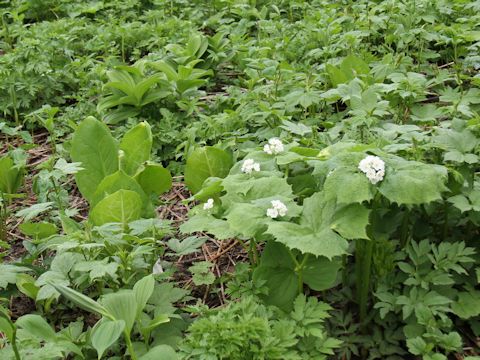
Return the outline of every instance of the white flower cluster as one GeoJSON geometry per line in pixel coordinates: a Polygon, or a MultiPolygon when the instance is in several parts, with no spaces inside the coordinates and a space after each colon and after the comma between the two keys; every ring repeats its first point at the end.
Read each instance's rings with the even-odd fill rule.
{"type": "Polygon", "coordinates": [[[260,164],[255,162],[253,159],[245,159],[241,167],[241,170],[243,173],[250,174],[254,171],[260,171],[260,164]]]}
{"type": "Polygon", "coordinates": [[[214,200],[211,198],[209,198],[205,204],[204,202],[203,209],[205,210],[209,210],[213,208],[214,204],[214,200]]]}
{"type": "Polygon", "coordinates": [[[272,138],[268,140],[268,144],[264,144],[264,152],[271,155],[275,155],[280,153],[284,151],[284,146],[281,140],[277,138],[272,138]]]}
{"type": "Polygon", "coordinates": [[[266,215],[274,219],[280,216],[285,216],[288,210],[284,203],[279,200],[273,200],[271,201],[272,207],[268,209],[267,210],[266,215]]]}
{"type": "Polygon", "coordinates": [[[372,184],[376,184],[384,179],[385,171],[385,162],[376,156],[369,155],[361,160],[358,166],[359,169],[365,174],[372,184]]]}

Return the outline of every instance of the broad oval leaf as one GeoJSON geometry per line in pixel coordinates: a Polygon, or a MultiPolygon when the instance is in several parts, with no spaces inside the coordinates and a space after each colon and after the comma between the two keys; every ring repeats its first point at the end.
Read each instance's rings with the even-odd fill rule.
{"type": "Polygon", "coordinates": [[[192,193],[198,192],[202,187],[203,182],[209,177],[217,177],[222,178],[227,176],[232,165],[232,158],[226,151],[213,147],[208,146],[201,148],[197,148],[187,159],[185,171],[185,182],[192,193]]]}
{"type": "Polygon", "coordinates": [[[295,299],[298,294],[298,285],[299,279],[295,271],[295,265],[285,246],[276,242],[270,241],[267,244],[262,254],[260,265],[255,270],[253,274],[254,281],[264,281],[269,293],[261,297],[267,304],[274,305],[286,311],[291,311],[295,299]]]}
{"type": "Polygon", "coordinates": [[[172,183],[172,177],[169,171],[159,164],[147,163],[141,172],[139,172],[135,178],[144,191],[147,195],[154,194],[159,195],[171,189],[172,183]]]}
{"type": "Polygon", "coordinates": [[[142,215],[145,217],[150,217],[154,215],[154,210],[150,200],[137,181],[123,171],[120,170],[104,178],[98,187],[92,199],[91,206],[93,208],[104,198],[120,190],[128,190],[133,191],[139,195],[143,203],[142,210],[142,215]]]}
{"type": "Polygon", "coordinates": [[[101,122],[92,117],[87,117],[78,127],[73,136],[70,156],[74,162],[81,162],[82,170],[75,174],[76,183],[83,196],[90,202],[100,182],[107,176],[118,170],[118,147],[107,126],[101,122]]]}
{"type": "Polygon", "coordinates": [[[108,223],[114,222],[123,224],[125,228],[128,223],[134,220],[138,220],[140,217],[142,209],[142,201],[140,197],[136,192],[128,190],[119,190],[100,201],[90,213],[90,218],[93,223],[98,226],[108,223]]]}
{"type": "Polygon", "coordinates": [[[316,257],[310,256],[303,269],[303,281],[312,289],[316,291],[321,291],[329,289],[335,285],[337,281],[338,273],[341,267],[341,262],[338,258],[331,260],[324,257],[316,257]]]}
{"type": "Polygon", "coordinates": [[[98,359],[100,359],[105,351],[107,349],[116,342],[119,337],[122,333],[125,327],[125,322],[122,320],[112,320],[102,319],[96,324],[92,330],[91,335],[91,341],[92,345],[95,349],[98,355],[98,359]]]}
{"type": "Polygon", "coordinates": [[[181,358],[176,354],[176,353],[173,348],[167,345],[159,345],[151,349],[145,354],[138,359],[140,360],[177,360],[181,358]]]}
{"type": "Polygon", "coordinates": [[[129,176],[134,176],[141,165],[148,160],[149,160],[152,147],[152,135],[150,125],[145,122],[141,122],[126,133],[120,143],[120,148],[124,153],[123,169],[129,176]]]}

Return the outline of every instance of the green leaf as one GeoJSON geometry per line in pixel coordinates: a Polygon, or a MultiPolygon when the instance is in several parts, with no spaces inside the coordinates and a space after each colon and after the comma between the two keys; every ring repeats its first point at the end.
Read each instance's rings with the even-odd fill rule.
{"type": "Polygon", "coordinates": [[[116,342],[119,337],[122,333],[125,327],[125,322],[122,320],[113,320],[102,319],[93,327],[90,338],[93,346],[98,354],[98,359],[100,359],[105,351],[107,349],[116,342]]]}
{"type": "Polygon", "coordinates": [[[206,242],[207,238],[205,237],[190,236],[185,239],[181,241],[179,239],[175,238],[168,240],[167,244],[170,249],[175,252],[178,256],[187,255],[192,253],[196,251],[206,242]]]}
{"type": "Polygon", "coordinates": [[[54,224],[46,222],[40,222],[36,223],[30,222],[23,222],[19,227],[22,233],[29,236],[40,239],[46,238],[57,233],[57,228],[54,224]]]}
{"type": "Polygon", "coordinates": [[[307,261],[303,269],[303,281],[312,289],[316,291],[321,291],[326,290],[332,287],[336,284],[339,271],[341,267],[341,263],[340,259],[330,260],[324,257],[314,257],[310,256],[307,261]]]}
{"type": "Polygon", "coordinates": [[[145,122],[141,122],[126,133],[120,143],[119,147],[124,153],[123,169],[129,176],[134,176],[141,165],[148,160],[149,160],[152,147],[152,135],[150,125],[145,122]]]}
{"type": "Polygon", "coordinates": [[[46,202],[44,203],[39,203],[32,205],[29,207],[25,209],[23,209],[19,211],[15,214],[17,217],[22,217],[24,218],[24,222],[27,222],[42,213],[51,209],[54,203],[52,202],[46,202]]]}
{"type": "Polygon", "coordinates": [[[0,318],[0,332],[4,334],[10,342],[13,341],[14,329],[14,327],[10,321],[5,318],[1,317],[0,318]]]}
{"type": "Polygon", "coordinates": [[[189,269],[193,276],[192,277],[194,284],[198,286],[203,285],[210,285],[214,283],[215,279],[215,275],[211,271],[212,263],[208,261],[200,261],[202,262],[197,262],[192,266],[189,269]]]}
{"type": "Polygon", "coordinates": [[[99,121],[92,117],[87,117],[78,127],[73,136],[70,154],[74,162],[80,162],[84,169],[75,174],[75,178],[79,189],[83,196],[90,202],[100,182],[107,176],[118,170],[118,147],[107,126],[99,121]]]}
{"type": "Polygon", "coordinates": [[[360,203],[373,199],[374,194],[372,186],[367,178],[363,173],[361,174],[354,168],[342,167],[338,167],[331,172],[327,177],[324,184],[324,189],[326,193],[336,198],[337,202],[341,204],[360,203]]]}
{"type": "Polygon", "coordinates": [[[23,167],[15,165],[13,159],[8,156],[4,156],[0,158],[0,192],[7,194],[14,194],[18,189],[22,183],[24,171],[23,167]]]}
{"type": "Polygon", "coordinates": [[[104,178],[98,187],[90,203],[92,209],[103,199],[119,190],[128,190],[137,193],[142,201],[142,215],[146,217],[150,217],[154,214],[153,207],[148,197],[142,188],[136,180],[128,175],[124,171],[120,170],[104,178]]]}
{"type": "Polygon", "coordinates": [[[168,315],[165,314],[161,314],[157,316],[148,323],[147,326],[142,329],[143,330],[147,331],[151,331],[160,325],[163,324],[170,322],[170,319],[168,315]]]}
{"type": "Polygon", "coordinates": [[[409,352],[415,355],[421,355],[425,354],[429,352],[426,342],[420,337],[418,335],[418,337],[407,339],[407,345],[409,352]]]}
{"type": "Polygon", "coordinates": [[[369,223],[370,210],[360,204],[356,203],[340,207],[342,208],[337,209],[332,219],[331,228],[337,232],[343,237],[347,239],[369,239],[366,232],[366,228],[369,223]]]}
{"type": "Polygon", "coordinates": [[[87,311],[99,314],[110,318],[110,315],[105,307],[88,297],[79,292],[76,291],[66,286],[52,283],[50,284],[61,294],[81,308],[87,311]]]}
{"type": "Polygon", "coordinates": [[[237,235],[241,235],[247,238],[253,237],[258,233],[267,228],[265,222],[270,219],[266,215],[266,209],[262,209],[262,207],[257,205],[245,203],[238,203],[231,206],[230,210],[226,217],[229,226],[237,235]]]}
{"type": "Polygon", "coordinates": [[[75,174],[79,171],[84,170],[80,165],[80,163],[67,163],[66,159],[61,158],[54,164],[54,169],[61,171],[64,175],[75,174]]]}
{"type": "Polygon", "coordinates": [[[385,177],[378,187],[379,191],[388,199],[399,204],[424,204],[441,199],[441,193],[446,190],[445,182],[447,178],[447,171],[443,166],[423,164],[419,162],[394,159],[389,159],[385,177]]]}
{"type": "Polygon", "coordinates": [[[223,240],[235,237],[236,233],[230,227],[227,221],[216,218],[208,213],[203,212],[193,216],[190,218],[180,226],[181,233],[191,233],[203,231],[213,235],[219,240],[223,240]]]}
{"type": "MultiPolygon", "coordinates": [[[[324,193],[319,192],[304,200],[304,208],[300,220],[300,224],[276,221],[269,223],[267,233],[273,235],[275,239],[292,249],[297,249],[304,253],[310,253],[317,256],[324,256],[330,259],[345,254],[348,246],[347,241],[341,236],[331,229],[335,208],[334,201],[330,200],[326,202],[324,193]]],[[[355,232],[359,232],[359,227],[357,227],[355,232]]]]}
{"type": "Polygon", "coordinates": [[[95,225],[99,226],[108,223],[114,222],[123,224],[124,228],[126,227],[128,223],[134,220],[138,220],[140,217],[142,209],[142,201],[140,197],[136,192],[128,190],[119,190],[100,201],[90,213],[90,218],[95,225]]]}
{"type": "Polygon", "coordinates": [[[480,315],[480,291],[473,290],[468,292],[462,292],[458,293],[458,298],[456,302],[452,303],[451,307],[453,312],[458,316],[463,319],[468,319],[480,315]]]}
{"type": "Polygon", "coordinates": [[[209,177],[217,177],[222,178],[227,175],[232,165],[232,160],[230,155],[223,150],[213,147],[206,146],[208,147],[198,148],[187,158],[185,170],[185,182],[192,193],[198,192],[202,187],[203,182],[209,177]]]}
{"type": "Polygon", "coordinates": [[[167,345],[158,345],[151,349],[145,354],[138,359],[141,360],[177,360],[181,358],[175,353],[174,349],[167,345]]]}
{"type": "Polygon", "coordinates": [[[138,306],[136,298],[136,293],[131,290],[125,290],[118,292],[105,295],[101,300],[102,305],[108,312],[108,314],[116,320],[123,320],[125,323],[125,328],[128,333],[130,333],[133,327],[135,320],[137,316],[137,312],[138,306]]]}
{"type": "Polygon", "coordinates": [[[16,322],[16,326],[22,328],[30,334],[42,340],[50,341],[51,342],[55,342],[57,338],[55,331],[53,329],[41,316],[32,314],[28,314],[19,318],[16,322]]]}
{"type": "Polygon", "coordinates": [[[135,294],[137,306],[137,315],[138,317],[143,310],[152,294],[154,290],[155,282],[153,275],[148,275],[137,281],[133,288],[135,294]]]}
{"type": "Polygon", "coordinates": [[[268,289],[268,294],[261,296],[267,304],[274,305],[286,311],[290,311],[293,307],[293,303],[298,294],[298,277],[294,270],[296,266],[287,248],[278,242],[268,241],[264,249],[261,258],[260,265],[254,271],[253,276],[254,282],[263,281],[268,289]]]}
{"type": "Polygon", "coordinates": [[[35,285],[36,279],[31,276],[27,274],[18,274],[17,276],[16,285],[19,291],[21,292],[30,298],[34,300],[36,300],[37,295],[39,290],[39,287],[35,285]]]}
{"type": "Polygon", "coordinates": [[[147,163],[144,167],[142,171],[137,174],[135,178],[140,185],[144,191],[147,195],[154,194],[159,195],[164,193],[170,190],[172,185],[172,177],[169,171],[161,165],[152,163],[147,163]]]}
{"type": "Polygon", "coordinates": [[[9,285],[7,284],[12,284],[16,283],[19,274],[31,271],[29,268],[25,267],[18,266],[10,264],[0,264],[0,289],[4,289],[9,285]]]}

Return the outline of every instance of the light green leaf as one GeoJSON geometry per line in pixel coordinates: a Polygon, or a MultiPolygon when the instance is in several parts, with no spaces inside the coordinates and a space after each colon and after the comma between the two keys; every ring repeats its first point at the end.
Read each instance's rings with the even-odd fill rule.
{"type": "Polygon", "coordinates": [[[169,171],[161,165],[152,163],[147,163],[144,167],[142,171],[137,174],[135,178],[140,185],[144,191],[147,195],[154,194],[159,195],[164,193],[171,189],[172,183],[172,177],[169,171]]]}
{"type": "Polygon", "coordinates": [[[324,256],[330,259],[336,256],[345,254],[348,246],[347,242],[343,237],[336,233],[331,229],[335,208],[334,201],[325,199],[324,193],[319,192],[304,200],[304,208],[300,220],[300,224],[276,221],[269,223],[267,233],[273,235],[275,239],[292,249],[297,249],[304,253],[310,253],[317,256],[324,256]]]}
{"type": "Polygon", "coordinates": [[[145,354],[138,359],[140,360],[177,360],[181,358],[175,353],[174,349],[167,345],[159,345],[151,349],[145,354]]]}
{"type": "Polygon", "coordinates": [[[24,173],[24,169],[20,166],[16,166],[12,158],[8,156],[4,156],[0,158],[0,192],[7,194],[14,194],[18,189],[22,183],[24,173]]]}
{"type": "Polygon", "coordinates": [[[332,171],[326,178],[324,185],[324,191],[330,196],[334,197],[339,204],[361,203],[364,201],[369,201],[373,199],[374,193],[371,184],[365,175],[358,172],[356,168],[340,167],[332,171]]]}
{"type": "Polygon", "coordinates": [[[185,239],[181,241],[179,239],[175,238],[168,240],[167,244],[170,249],[175,252],[178,256],[187,255],[192,253],[196,251],[206,242],[207,238],[205,237],[190,236],[185,239]]]}
{"type": "Polygon", "coordinates": [[[11,322],[5,318],[1,317],[0,318],[0,332],[4,334],[10,342],[11,340],[12,342],[14,332],[14,328],[11,322]]]}
{"type": "Polygon", "coordinates": [[[150,332],[160,325],[170,322],[170,319],[168,315],[164,314],[160,314],[150,321],[146,326],[142,327],[142,331],[150,332]]]}
{"type": "Polygon", "coordinates": [[[45,341],[55,342],[57,338],[55,332],[51,326],[41,316],[32,314],[28,314],[19,318],[16,322],[16,326],[22,328],[29,333],[35,337],[45,341]]]}
{"type": "Polygon", "coordinates": [[[123,320],[125,323],[125,328],[128,333],[130,333],[133,327],[135,320],[137,316],[137,310],[138,306],[137,304],[135,292],[131,290],[125,290],[115,293],[108,294],[102,297],[101,302],[103,306],[108,312],[113,319],[118,320],[123,320]]]}
{"type": "Polygon", "coordinates": [[[120,143],[119,147],[124,153],[123,169],[129,176],[134,176],[141,165],[148,160],[149,160],[152,147],[152,135],[150,125],[145,122],[141,122],[126,133],[125,134],[120,143]]]}
{"type": "Polygon", "coordinates": [[[369,239],[366,232],[366,228],[369,223],[370,210],[366,208],[362,205],[357,203],[347,205],[337,209],[332,220],[331,228],[337,232],[343,237],[347,239],[369,239]]]}
{"type": "Polygon", "coordinates": [[[119,190],[100,201],[90,213],[90,218],[95,225],[102,225],[106,223],[115,222],[123,224],[125,228],[128,223],[134,220],[138,220],[140,218],[142,207],[142,201],[139,195],[135,192],[128,190],[119,190]]]}
{"type": "Polygon", "coordinates": [[[10,264],[0,264],[0,289],[4,289],[9,285],[7,284],[12,284],[16,283],[18,275],[21,273],[24,273],[32,270],[28,269],[30,268],[18,266],[10,264]]]}
{"type": "Polygon", "coordinates": [[[222,240],[228,239],[233,237],[237,234],[230,227],[227,221],[220,219],[218,219],[211,215],[205,212],[203,212],[193,216],[190,218],[180,226],[180,231],[183,233],[191,233],[203,231],[208,233],[214,235],[217,239],[222,240]]]}
{"type": "Polygon", "coordinates": [[[34,300],[36,300],[38,292],[39,292],[39,287],[35,285],[36,279],[31,276],[27,274],[18,274],[17,277],[16,285],[19,291],[21,292],[30,298],[34,300]]]}
{"type": "Polygon", "coordinates": [[[36,238],[41,239],[48,237],[57,233],[57,228],[54,224],[46,222],[39,222],[35,223],[31,222],[23,222],[19,227],[22,233],[29,236],[36,238]]]}
{"type": "Polygon", "coordinates": [[[137,315],[138,317],[146,305],[154,290],[155,282],[153,275],[148,275],[137,281],[133,288],[135,294],[137,306],[137,315]]]}
{"type": "Polygon", "coordinates": [[[125,327],[125,322],[122,320],[111,320],[103,319],[96,323],[96,324],[92,330],[90,338],[91,338],[92,345],[96,350],[98,355],[98,359],[100,359],[105,351],[107,349],[116,342],[119,337],[122,333],[125,327]]]}
{"type": "Polygon", "coordinates": [[[409,352],[415,355],[420,355],[425,354],[429,352],[426,342],[419,336],[418,337],[412,338],[407,339],[407,345],[409,352]]]}
{"type": "Polygon", "coordinates": [[[291,249],[297,249],[304,253],[310,253],[317,256],[324,256],[330,259],[336,256],[345,255],[348,245],[347,241],[337,234],[328,228],[318,231],[297,224],[285,222],[272,222],[268,227],[267,233],[272,234],[277,241],[282,243],[291,249]]]}
{"type": "Polygon", "coordinates": [[[379,191],[388,199],[392,202],[400,204],[422,204],[441,199],[441,193],[446,190],[445,182],[447,178],[447,171],[443,166],[425,164],[413,161],[397,160],[389,160],[385,177],[378,187],[379,191]]]}
{"type": "Polygon", "coordinates": [[[87,311],[99,314],[105,316],[109,318],[111,317],[106,308],[97,302],[79,292],[76,291],[66,286],[53,283],[50,284],[61,294],[81,308],[87,311]]]}
{"type": "Polygon", "coordinates": [[[202,285],[210,285],[214,283],[215,279],[215,275],[211,271],[212,263],[208,261],[200,261],[202,262],[197,262],[188,269],[192,274],[192,279],[195,285],[199,286],[202,285]]]}
{"type": "Polygon", "coordinates": [[[480,291],[473,290],[468,292],[462,292],[458,293],[458,298],[456,302],[452,303],[451,307],[453,312],[458,316],[463,319],[468,319],[480,315],[480,291]]]}
{"type": "Polygon", "coordinates": [[[92,117],[87,117],[79,126],[74,133],[72,141],[71,155],[73,162],[80,162],[84,169],[75,174],[75,178],[79,189],[83,196],[90,202],[100,182],[107,176],[118,170],[118,147],[107,126],[99,121],[92,117]]]}
{"type": "Polygon", "coordinates": [[[54,164],[54,169],[60,170],[63,174],[67,175],[71,174],[75,174],[79,171],[84,170],[80,163],[67,163],[66,159],[61,158],[54,164]]]}
{"type": "Polygon", "coordinates": [[[128,175],[124,171],[120,170],[104,178],[99,185],[90,203],[92,209],[104,198],[120,190],[128,190],[137,193],[140,197],[143,203],[142,210],[142,215],[146,217],[151,217],[153,214],[153,207],[148,197],[142,188],[135,179],[128,175]]]}
{"type": "Polygon", "coordinates": [[[187,158],[185,170],[185,182],[192,193],[198,192],[201,188],[204,181],[209,177],[218,177],[222,178],[227,175],[232,165],[232,160],[230,155],[223,150],[213,147],[206,146],[208,147],[198,148],[187,158]]]}
{"type": "Polygon", "coordinates": [[[52,202],[47,202],[43,203],[39,203],[32,205],[29,207],[21,210],[16,213],[17,218],[18,217],[22,217],[24,218],[24,222],[27,222],[42,213],[51,209],[54,203],[52,202]]]}

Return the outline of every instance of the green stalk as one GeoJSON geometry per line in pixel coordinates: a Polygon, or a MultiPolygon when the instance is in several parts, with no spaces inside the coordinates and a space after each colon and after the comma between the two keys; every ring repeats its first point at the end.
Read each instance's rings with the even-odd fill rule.
{"type": "Polygon", "coordinates": [[[307,253],[303,258],[301,263],[298,266],[296,270],[298,277],[298,286],[299,294],[302,294],[303,292],[303,269],[308,259],[310,254],[307,253]]]}
{"type": "MultiPolygon", "coordinates": [[[[373,236],[370,236],[370,240],[361,239],[357,239],[355,252],[356,260],[355,268],[356,276],[356,293],[359,310],[359,318],[361,325],[362,332],[365,331],[365,322],[367,314],[368,303],[371,285],[371,272],[374,242],[373,236]]],[[[372,202],[372,223],[374,222],[380,195],[377,192],[372,202]]]]}
{"type": "Polygon", "coordinates": [[[249,251],[249,258],[252,265],[256,266],[258,262],[259,256],[258,250],[257,248],[257,244],[254,238],[252,238],[249,243],[250,246],[249,251]]]}
{"type": "Polygon", "coordinates": [[[134,351],[132,341],[131,343],[130,335],[125,329],[124,331],[124,335],[128,351],[132,360],[137,360],[137,357],[134,351]]]}
{"type": "Polygon", "coordinates": [[[14,326],[11,342],[12,348],[14,352],[16,360],[21,360],[21,357],[17,346],[16,339],[16,329],[14,326]]]}
{"type": "Polygon", "coordinates": [[[359,309],[359,316],[362,328],[365,326],[364,322],[366,317],[371,278],[371,270],[373,247],[373,240],[366,240],[360,239],[355,241],[357,242],[356,250],[356,278],[357,298],[359,309]]]}
{"type": "Polygon", "coordinates": [[[407,208],[403,217],[401,228],[400,237],[400,242],[401,248],[403,248],[407,245],[408,239],[409,222],[410,216],[410,210],[407,208]]]}

